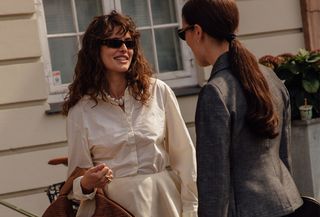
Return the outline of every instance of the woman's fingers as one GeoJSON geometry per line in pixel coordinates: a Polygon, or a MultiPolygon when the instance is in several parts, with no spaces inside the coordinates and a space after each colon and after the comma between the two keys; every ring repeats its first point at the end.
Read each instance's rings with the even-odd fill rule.
{"type": "Polygon", "coordinates": [[[102,188],[106,185],[104,184],[110,183],[113,178],[113,174],[111,169],[104,164],[100,164],[98,165],[93,167],[88,170],[83,178],[84,180],[83,181],[84,187],[87,186],[94,188],[99,187],[97,188],[102,188]]]}
{"type": "Polygon", "coordinates": [[[87,171],[90,173],[96,173],[104,169],[106,166],[105,164],[101,164],[97,165],[93,167],[92,167],[87,171]]]}
{"type": "Polygon", "coordinates": [[[113,176],[112,170],[106,166],[101,170],[101,175],[104,176],[110,177],[113,176]]]}
{"type": "Polygon", "coordinates": [[[101,172],[102,177],[101,178],[104,185],[107,183],[110,183],[111,182],[113,178],[113,174],[111,169],[107,167],[105,167],[101,172]]]}

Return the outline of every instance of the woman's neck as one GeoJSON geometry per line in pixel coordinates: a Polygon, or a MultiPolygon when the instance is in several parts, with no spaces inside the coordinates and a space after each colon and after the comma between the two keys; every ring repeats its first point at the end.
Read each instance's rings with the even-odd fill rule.
{"type": "Polygon", "coordinates": [[[127,81],[124,76],[108,76],[107,78],[109,86],[109,90],[107,90],[108,94],[112,97],[116,98],[121,98],[124,94],[125,90],[127,86],[127,81]]]}
{"type": "Polygon", "coordinates": [[[229,44],[227,41],[219,42],[215,40],[209,40],[206,46],[203,46],[208,50],[206,51],[207,55],[207,61],[212,65],[214,65],[218,58],[220,56],[224,53],[228,51],[229,49],[229,44]]]}

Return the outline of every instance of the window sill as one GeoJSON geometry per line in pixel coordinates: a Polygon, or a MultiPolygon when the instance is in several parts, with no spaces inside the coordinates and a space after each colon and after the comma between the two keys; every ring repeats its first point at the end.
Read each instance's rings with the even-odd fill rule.
{"type": "Polygon", "coordinates": [[[178,88],[173,88],[173,92],[175,93],[176,97],[181,97],[197,95],[199,94],[201,87],[198,85],[194,86],[190,86],[178,88]]]}
{"type": "Polygon", "coordinates": [[[62,92],[52,92],[49,94],[47,102],[49,106],[48,105],[48,109],[46,109],[45,113],[48,115],[56,114],[60,114],[62,110],[62,106],[64,102],[64,100],[66,93],[61,91],[62,92]]]}
{"type": "Polygon", "coordinates": [[[56,102],[52,103],[49,103],[49,109],[44,112],[48,115],[57,114],[61,114],[62,110],[62,108],[63,102],[56,102]]]}

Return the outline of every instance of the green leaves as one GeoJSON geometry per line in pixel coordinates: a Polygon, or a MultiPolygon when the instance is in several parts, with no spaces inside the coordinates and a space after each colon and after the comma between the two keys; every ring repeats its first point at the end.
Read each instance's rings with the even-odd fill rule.
{"type": "Polygon", "coordinates": [[[276,56],[267,55],[259,59],[259,62],[264,65],[268,66],[272,65],[272,67],[279,78],[284,81],[284,83],[288,90],[290,95],[292,112],[292,119],[299,119],[299,112],[298,107],[303,104],[304,98],[308,99],[309,104],[313,105],[314,111],[314,117],[320,117],[320,50],[310,52],[305,49],[299,49],[298,53],[294,55],[286,53],[276,56]]]}
{"type": "Polygon", "coordinates": [[[314,55],[312,56],[311,56],[307,58],[306,57],[306,62],[310,63],[314,63],[318,61],[320,61],[320,56],[318,55],[314,55]]]}
{"type": "Polygon", "coordinates": [[[319,73],[314,70],[311,66],[306,66],[302,75],[302,85],[305,91],[306,91],[309,93],[317,93],[319,89],[320,85],[320,77],[319,73]]]}
{"type": "Polygon", "coordinates": [[[320,84],[319,80],[307,81],[309,80],[302,80],[302,83],[304,90],[308,92],[309,93],[317,93],[319,89],[320,85],[320,84]]]}

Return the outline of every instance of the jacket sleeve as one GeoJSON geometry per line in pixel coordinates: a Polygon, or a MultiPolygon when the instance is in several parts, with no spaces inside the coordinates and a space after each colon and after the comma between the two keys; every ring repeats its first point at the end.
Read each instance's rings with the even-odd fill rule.
{"type": "Polygon", "coordinates": [[[280,157],[283,162],[290,172],[292,172],[291,169],[291,157],[290,153],[291,139],[291,112],[290,101],[288,91],[287,94],[285,98],[283,114],[283,120],[281,136],[280,147],[280,157]]]}
{"type": "Polygon", "coordinates": [[[196,119],[196,127],[197,141],[196,146],[198,179],[197,183],[199,196],[199,216],[204,217],[210,217],[215,216],[224,217],[228,216],[230,181],[230,161],[229,153],[231,140],[230,115],[221,93],[219,89],[211,84],[208,84],[203,87],[199,95],[197,106],[196,119]]]}
{"type": "Polygon", "coordinates": [[[178,103],[174,94],[172,90],[168,87],[166,87],[165,96],[165,105],[166,127],[166,147],[168,151],[169,157],[170,165],[174,171],[179,177],[181,182],[181,186],[182,216],[185,217],[197,217],[198,201],[196,183],[196,158],[195,149],[192,141],[184,121],[181,115],[178,103]]]}

